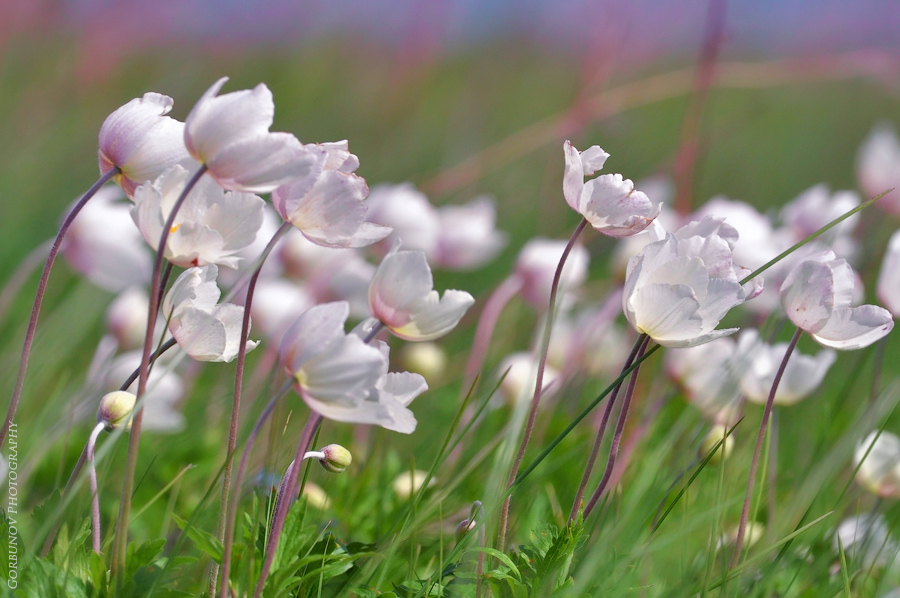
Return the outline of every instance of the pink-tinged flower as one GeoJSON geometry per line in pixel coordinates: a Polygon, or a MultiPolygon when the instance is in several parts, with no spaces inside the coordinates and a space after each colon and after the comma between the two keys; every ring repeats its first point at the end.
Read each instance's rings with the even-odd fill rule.
{"type": "Polygon", "coordinates": [[[278,278],[259,279],[254,293],[251,311],[253,321],[256,329],[264,336],[272,341],[274,346],[280,342],[284,332],[300,315],[312,306],[314,302],[308,291],[302,286],[294,282],[278,278]]]}
{"type": "Polygon", "coordinates": [[[894,317],[900,316],[900,229],[891,236],[885,255],[884,255],[877,284],[877,295],[894,317]]]}
{"type": "Polygon", "coordinates": [[[433,278],[424,253],[420,251],[403,251],[395,249],[384,258],[376,271],[369,288],[369,308],[372,315],[379,320],[398,337],[413,341],[432,340],[444,335],[455,327],[470,306],[474,303],[474,298],[466,291],[446,290],[442,298],[433,288],[433,278]]]}
{"type": "Polygon", "coordinates": [[[665,238],[650,244],[629,261],[624,287],[623,304],[626,318],[639,332],[647,334],[656,342],[666,347],[691,347],[734,333],[737,329],[714,330],[720,321],[730,309],[744,302],[747,296],[739,281],[740,269],[733,264],[732,253],[737,232],[721,220],[708,217],[699,222],[693,222],[672,233],[667,233],[665,238]]]}
{"type": "Polygon", "coordinates": [[[781,288],[782,305],[791,321],[799,328],[809,333],[816,341],[825,346],[843,350],[859,349],[868,346],[888,334],[893,327],[893,320],[890,313],[883,308],[872,305],[851,307],[855,284],[855,275],[845,260],[837,259],[831,251],[822,254],[816,259],[809,259],[797,265],[788,275],[781,288]]]}
{"type": "MultiPolygon", "coordinates": [[[[164,256],[168,261],[181,267],[202,266],[213,264],[236,268],[240,259],[236,254],[254,241],[263,221],[263,210],[265,203],[260,197],[249,193],[227,192],[209,178],[199,180],[178,211],[167,239],[164,256]]],[[[166,220],[191,176],[183,167],[175,166],[165,172],[152,182],[145,183],[135,191],[132,217],[147,242],[154,248],[158,245],[166,220]]]]}
{"type": "Polygon", "coordinates": [[[73,268],[84,275],[94,284],[108,291],[117,292],[133,285],[145,285],[149,283],[152,267],[152,258],[130,216],[131,204],[125,201],[120,190],[113,186],[105,186],[87,203],[71,225],[62,247],[62,253],[73,268]]]}
{"type": "MultiPolygon", "coordinates": [[[[528,242],[519,253],[515,267],[515,276],[523,283],[520,292],[522,297],[536,309],[545,311],[548,307],[552,281],[567,242],[537,238],[528,242]]],[[[586,279],[589,262],[589,255],[586,249],[579,245],[574,245],[562,270],[559,284],[560,295],[564,297],[566,293],[576,290],[586,279]]]]}
{"type": "MultiPolygon", "coordinates": [[[[529,403],[535,387],[536,382],[537,364],[534,356],[526,352],[516,352],[506,356],[497,368],[498,375],[503,377],[499,389],[508,406],[513,407],[521,403],[529,403]]],[[[542,384],[542,391],[545,397],[559,376],[559,372],[548,364],[545,368],[542,384]]]]}
{"type": "Polygon", "coordinates": [[[766,263],[792,244],[781,239],[776,233],[770,220],[748,203],[717,196],[710,200],[691,216],[691,220],[699,221],[708,216],[717,218],[737,232],[732,245],[734,262],[746,268],[756,269],[766,263]]]}
{"type": "MultiPolygon", "coordinates": [[[[178,344],[189,356],[198,361],[229,362],[236,358],[241,347],[241,330],[244,307],[229,303],[217,304],[221,294],[216,282],[218,270],[215,265],[186,269],[172,285],[163,302],[163,314],[169,318],[169,329],[178,344]]],[[[248,352],[257,346],[258,342],[248,341],[243,349],[248,352]]]]}
{"type": "Polygon", "coordinates": [[[208,167],[210,175],[225,189],[255,193],[267,193],[282,185],[310,175],[323,160],[322,152],[305,148],[293,134],[268,132],[274,120],[274,104],[271,92],[263,83],[250,90],[242,90],[217,96],[228,77],[223,77],[211,86],[192,109],[185,122],[184,142],[191,156],[208,167]]]}
{"type": "Polygon", "coordinates": [[[602,175],[585,183],[583,177],[591,175],[602,167],[609,155],[596,145],[581,153],[567,140],[564,144],[565,166],[563,185],[564,197],[569,205],[586,219],[595,229],[604,234],[615,237],[627,237],[643,230],[659,215],[660,205],[654,207],[647,196],[640,191],[636,191],[631,180],[625,179],[619,174],[610,174],[602,175]]]}
{"type": "Polygon", "coordinates": [[[273,205],[284,220],[289,221],[314,243],[328,247],[342,248],[367,246],[382,240],[392,232],[392,228],[366,221],[367,206],[363,202],[368,195],[368,187],[364,179],[352,173],[359,163],[355,156],[349,153],[347,141],[313,146],[323,157],[313,174],[278,188],[272,194],[273,205]]]}
{"type": "Polygon", "coordinates": [[[666,371],[682,387],[689,402],[716,424],[733,425],[739,418],[742,406],[739,380],[749,361],[749,356],[731,337],[722,337],[701,345],[689,348],[668,350],[665,357],[666,371]]]}
{"type": "MultiPolygon", "coordinates": [[[[748,329],[741,333],[739,344],[749,354],[749,363],[742,373],[740,384],[742,392],[748,401],[764,405],[768,398],[777,372],[784,358],[789,343],[779,343],[771,345],[761,340],[756,330],[748,329]]],[[[824,349],[814,356],[802,354],[795,350],[789,359],[775,394],[774,404],[791,405],[809,396],[821,383],[836,358],[836,353],[830,349],[824,349]]]]}
{"type": "Polygon", "coordinates": [[[433,255],[429,256],[438,267],[455,270],[469,270],[477,268],[493,259],[507,243],[506,234],[495,228],[496,213],[493,201],[485,196],[463,205],[449,205],[441,207],[438,211],[440,222],[440,227],[433,255]]]}
{"type": "MultiPolygon", "coordinates": [[[[106,314],[107,327],[116,340],[118,348],[126,350],[138,349],[143,346],[149,308],[149,298],[146,291],[143,287],[133,286],[121,292],[108,308],[106,314]]],[[[161,330],[166,324],[160,315],[157,319],[157,330],[161,330]]]]}
{"type": "Polygon", "coordinates": [[[900,141],[893,126],[885,121],[878,124],[864,141],[858,152],[856,168],[857,180],[865,196],[874,197],[890,189],[896,189],[875,203],[883,209],[895,215],[900,214],[900,141]]]}
{"type": "Polygon", "coordinates": [[[388,374],[386,347],[379,349],[366,344],[357,334],[345,334],[344,326],[350,310],[345,301],[316,305],[305,312],[285,332],[280,349],[281,362],[296,381],[294,387],[311,409],[326,418],[349,423],[375,424],[398,432],[411,433],[415,428],[415,418],[405,406],[426,387],[420,376],[409,374],[388,374]]]}
{"type": "Polygon", "coordinates": [[[173,101],[170,97],[155,93],[147,93],[143,97],[132,100],[109,115],[101,127],[99,135],[99,164],[102,175],[117,167],[120,172],[113,177],[129,197],[133,196],[135,188],[146,181],[154,179],[174,164],[189,164],[191,160],[184,143],[184,124],[165,115],[172,109],[173,101]]]}
{"type": "Polygon", "coordinates": [[[900,498],[900,438],[888,431],[872,431],[857,447],[854,454],[854,463],[858,468],[856,478],[857,482],[871,492],[882,497],[900,498]]]}
{"type": "Polygon", "coordinates": [[[441,228],[440,216],[424,194],[416,189],[410,182],[393,185],[380,185],[373,187],[367,201],[368,207],[368,217],[374,222],[391,227],[395,233],[377,246],[382,252],[387,253],[399,238],[408,250],[417,250],[425,252],[428,257],[435,253],[441,228]]]}
{"type": "MultiPolygon", "coordinates": [[[[860,205],[860,195],[853,191],[838,191],[832,194],[826,184],[822,183],[808,189],[784,206],[781,212],[782,222],[789,227],[795,241],[799,241],[815,233],[830,222],[860,205]]],[[[821,236],[819,240],[825,241],[834,246],[835,242],[841,240],[842,244],[848,241],[852,243],[850,236],[859,219],[857,214],[848,218],[821,236]]],[[[835,247],[836,252],[840,251],[840,247],[835,247]]]]}

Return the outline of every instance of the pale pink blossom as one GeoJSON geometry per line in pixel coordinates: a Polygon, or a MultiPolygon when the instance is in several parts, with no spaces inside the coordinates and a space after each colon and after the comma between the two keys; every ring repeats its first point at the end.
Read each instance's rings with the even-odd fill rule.
{"type": "Polygon", "coordinates": [[[742,347],[740,351],[735,340],[729,337],[721,337],[704,344],[688,348],[667,350],[665,357],[666,370],[682,387],[689,402],[701,411],[705,417],[717,424],[732,425],[739,419],[742,407],[739,381],[749,362],[749,357],[742,347]]]}
{"type": "MultiPolygon", "coordinates": [[[[563,241],[536,238],[531,240],[522,248],[516,261],[514,274],[521,283],[520,295],[537,310],[544,310],[548,308],[552,282],[557,268],[567,243],[563,241]]],[[[566,294],[576,291],[586,278],[589,261],[589,255],[586,249],[579,245],[574,245],[562,270],[559,285],[559,293],[564,299],[566,294]]]]}
{"type": "Polygon", "coordinates": [[[862,442],[857,445],[854,455],[854,465],[858,467],[856,479],[863,487],[877,495],[883,497],[900,498],[900,437],[886,431],[872,431],[862,442]]]}
{"type": "Polygon", "coordinates": [[[471,270],[479,267],[493,259],[507,243],[506,234],[495,228],[496,212],[494,203],[490,198],[482,197],[463,205],[443,205],[438,211],[440,223],[436,246],[429,258],[437,267],[452,270],[471,270]]]}
{"type": "Polygon", "coordinates": [[[874,197],[892,189],[896,189],[875,203],[882,209],[896,215],[900,215],[900,140],[893,125],[886,122],[880,122],[871,132],[860,147],[857,157],[856,170],[857,178],[860,188],[867,197],[874,197]]]}
{"type": "Polygon", "coordinates": [[[444,335],[455,327],[470,306],[474,303],[474,299],[468,292],[456,290],[446,290],[442,297],[434,290],[433,278],[424,253],[420,251],[407,251],[395,249],[384,258],[376,271],[369,288],[369,312],[400,338],[415,341],[432,340],[444,335]]]}
{"type": "Polygon", "coordinates": [[[850,350],[866,347],[888,334],[893,327],[893,320],[890,313],[883,308],[872,305],[851,307],[856,279],[852,269],[845,260],[837,259],[831,251],[800,263],[792,269],[781,288],[782,305],[787,315],[796,326],[809,333],[819,344],[837,349],[850,350]]]}
{"type": "Polygon", "coordinates": [[[287,133],[273,133],[269,131],[274,119],[274,104],[271,92],[263,83],[250,90],[243,90],[217,95],[228,77],[222,77],[208,89],[193,108],[185,121],[184,142],[191,156],[207,167],[210,175],[223,187],[230,190],[257,193],[267,193],[280,186],[310,175],[320,166],[324,157],[322,151],[314,151],[302,144],[294,135],[287,133]]]}
{"type": "Polygon", "coordinates": [[[399,238],[408,250],[421,250],[428,256],[434,255],[441,229],[441,219],[436,209],[432,206],[427,197],[410,183],[404,183],[393,185],[378,185],[372,188],[367,201],[369,219],[373,222],[391,227],[394,233],[376,246],[385,254],[399,238]]]}
{"type": "Polygon", "coordinates": [[[884,256],[882,260],[881,268],[877,284],[877,295],[894,317],[900,316],[900,229],[891,236],[884,256]]]}
{"type": "Polygon", "coordinates": [[[176,164],[188,165],[192,162],[184,143],[184,124],[166,115],[173,106],[172,98],[156,93],[147,93],[141,98],[134,99],[116,110],[107,117],[100,129],[98,150],[100,171],[104,174],[117,167],[120,171],[113,178],[119,184],[129,197],[133,196],[135,188],[146,181],[154,179],[167,169],[176,164]]]}

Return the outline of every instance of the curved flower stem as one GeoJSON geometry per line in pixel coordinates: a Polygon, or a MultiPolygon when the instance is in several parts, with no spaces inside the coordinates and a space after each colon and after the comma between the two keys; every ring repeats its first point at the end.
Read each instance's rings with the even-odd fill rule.
{"type": "Polygon", "coordinates": [[[124,575],[127,545],[127,532],[130,513],[134,478],[136,470],[143,411],[142,398],[147,386],[150,359],[160,297],[162,264],[167,240],[178,212],[192,189],[207,170],[206,164],[200,166],[185,186],[172,208],[164,225],[157,250],[151,280],[151,289],[149,296],[148,322],[145,336],[136,395],[138,401],[134,409],[123,485],[112,556],[111,569],[115,588],[121,587],[124,575]]]}
{"type": "Polygon", "coordinates": [[[92,545],[93,551],[99,555],[101,547],[100,510],[97,478],[94,460],[95,447],[97,439],[100,433],[105,427],[104,423],[100,422],[95,427],[91,433],[86,448],[86,454],[89,467],[89,475],[91,492],[92,518],[92,545]]]}
{"type": "MultiPolygon", "coordinates": [[[[583,497],[599,451],[617,396],[625,379],[623,378],[613,389],[604,411],[598,431],[573,503],[567,523],[571,524],[575,519],[582,506],[583,497]]],[[[637,339],[622,369],[623,373],[629,370],[636,359],[640,350],[648,336],[642,333],[637,339]]]]}
{"type": "Polygon", "coordinates": [[[479,319],[472,347],[467,360],[462,390],[463,394],[468,393],[483,365],[496,324],[503,309],[510,300],[518,293],[522,286],[521,278],[513,274],[506,278],[492,293],[485,303],[479,319]]]}
{"type": "Polygon", "coordinates": [[[366,336],[363,340],[364,344],[368,344],[384,329],[384,325],[381,321],[377,321],[373,326],[366,336]]]}
{"type": "MultiPolygon", "coordinates": [[[[151,355],[150,360],[151,366],[157,359],[157,358],[177,344],[173,337],[161,345],[160,348],[151,355]]],[[[131,386],[138,377],[140,373],[140,368],[134,370],[118,389],[121,391],[125,391],[131,386]]]]}
{"type": "Polygon", "coordinates": [[[774,400],[778,386],[786,368],[789,359],[803,331],[798,328],[795,332],[786,350],[785,354],[774,379],[765,407],[755,446],[739,525],[735,541],[735,548],[730,565],[733,569],[738,563],[742,550],[743,539],[749,516],[749,512],[756,475],[767,425],[774,404],[774,400]]]}
{"type": "MultiPolygon", "coordinates": [[[[254,592],[254,598],[259,598],[262,591],[274,558],[280,536],[284,526],[288,510],[295,490],[300,467],[296,466],[290,468],[286,485],[282,484],[283,491],[279,493],[275,512],[266,548],[266,555],[260,572],[260,576],[254,592]]],[[[322,420],[322,416],[312,411],[306,425],[293,463],[299,463],[307,450],[322,420]]]]}
{"type": "MultiPolygon", "coordinates": [[[[606,469],[596,489],[586,505],[584,511],[584,518],[588,517],[605,490],[612,474],[615,464],[625,424],[633,396],[640,367],[633,369],[626,391],[611,446],[606,469]]],[[[645,335],[635,358],[639,358],[645,351],[650,339],[645,335]]],[[[612,405],[612,401],[609,402],[608,409],[612,405]]]]}
{"type": "MultiPolygon", "coordinates": [[[[220,541],[224,541],[230,495],[233,458],[237,440],[243,379],[246,359],[246,350],[238,350],[232,408],[226,461],[223,476],[223,487],[217,526],[217,537],[220,541]]],[[[242,347],[246,348],[250,327],[250,314],[255,287],[265,260],[282,237],[293,225],[289,222],[285,222],[280,226],[263,251],[260,260],[249,281],[245,300],[240,341],[242,347]]],[[[218,577],[218,567],[213,564],[209,584],[209,596],[214,597],[216,593],[216,581],[218,577]]]]}
{"type": "MultiPolygon", "coordinates": [[[[535,383],[535,389],[524,433],[507,482],[507,491],[514,484],[533,431],[538,407],[540,402],[544,370],[548,354],[557,294],[562,271],[569,253],[589,222],[583,218],[577,226],[563,252],[553,278],[545,327],[538,364],[535,383]]],[[[511,495],[506,497],[501,509],[497,546],[501,551],[504,547],[511,499],[511,495]]]]}
{"type": "MultiPolygon", "coordinates": [[[[274,410],[278,402],[292,387],[294,379],[290,378],[281,387],[265,407],[259,416],[245,444],[241,460],[237,471],[235,475],[233,487],[239,491],[244,477],[253,445],[260,433],[265,422],[274,410]]],[[[220,594],[222,598],[228,598],[228,580],[230,572],[231,555],[239,500],[230,501],[224,532],[223,551],[223,560],[221,568],[221,579],[220,594]]]]}
{"type": "Polygon", "coordinates": [[[103,175],[95,182],[76,204],[68,214],[61,225],[51,247],[41,274],[25,336],[19,367],[13,393],[11,397],[5,421],[0,432],[0,446],[2,446],[14,418],[23,389],[27,368],[42,304],[51,271],[63,239],[75,218],[85,205],[96,193],[99,189],[119,172],[116,167],[103,175]]]}

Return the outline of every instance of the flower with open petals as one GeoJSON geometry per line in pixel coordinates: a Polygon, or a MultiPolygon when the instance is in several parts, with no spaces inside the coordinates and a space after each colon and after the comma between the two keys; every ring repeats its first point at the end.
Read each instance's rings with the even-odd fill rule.
{"type": "Polygon", "coordinates": [[[310,240],[319,245],[340,248],[368,246],[385,238],[393,231],[390,227],[366,221],[367,208],[364,202],[369,191],[365,180],[351,172],[359,163],[355,156],[349,153],[346,141],[314,146],[323,156],[315,176],[307,176],[277,188],[272,195],[272,204],[285,221],[289,221],[310,240]]]}
{"type": "Polygon", "coordinates": [[[900,437],[886,431],[872,431],[857,447],[854,454],[854,464],[858,467],[856,479],[861,485],[878,496],[885,497],[900,498],[900,437]]]}
{"type": "MultiPolygon", "coordinates": [[[[170,262],[182,267],[201,266],[213,264],[236,268],[240,259],[236,254],[254,241],[263,221],[264,200],[250,193],[226,192],[211,179],[205,178],[197,182],[177,213],[166,244],[164,256],[170,262]]],[[[161,174],[156,180],[141,185],[135,192],[132,216],[145,239],[153,248],[157,247],[167,218],[190,177],[188,171],[178,165],[161,174]]]]}
{"type": "Polygon", "coordinates": [[[398,337],[414,341],[432,340],[444,335],[455,327],[470,306],[474,303],[474,299],[468,292],[456,290],[446,290],[442,298],[433,288],[433,278],[424,253],[420,251],[402,251],[396,248],[384,258],[376,271],[369,288],[369,311],[398,337]]]}
{"type": "Polygon", "coordinates": [[[114,178],[130,198],[136,187],[149,180],[153,180],[168,168],[176,164],[186,164],[192,162],[184,143],[184,124],[166,115],[173,106],[173,98],[157,93],[146,93],[143,97],[134,99],[116,110],[107,117],[100,129],[98,150],[100,171],[104,174],[117,167],[119,171],[114,178]]]}
{"type": "Polygon", "coordinates": [[[828,251],[800,263],[791,270],[781,288],[782,304],[788,316],[797,327],[809,333],[819,344],[837,349],[850,350],[866,347],[888,334],[893,327],[892,315],[883,308],[872,305],[851,307],[855,284],[855,275],[846,260],[836,259],[833,252],[828,251]]]}
{"type": "MultiPolygon", "coordinates": [[[[216,283],[218,269],[214,264],[203,267],[196,267],[185,270],[176,280],[163,301],[163,312],[169,319],[169,329],[179,346],[196,361],[229,362],[236,358],[241,347],[241,330],[244,307],[229,303],[219,304],[220,291],[216,283]]],[[[251,351],[258,343],[248,340],[244,351],[251,351]]]]}
{"type": "MultiPolygon", "coordinates": [[[[567,243],[563,241],[540,238],[533,238],[521,249],[515,265],[515,275],[521,283],[520,295],[537,310],[546,310],[549,302],[553,278],[567,243]]],[[[590,259],[588,251],[582,245],[576,245],[572,248],[561,273],[559,284],[560,293],[564,299],[567,293],[577,290],[586,278],[590,259]]]]}
{"type": "Polygon", "coordinates": [[[737,329],[714,330],[720,321],[731,308],[744,302],[746,293],[739,282],[739,269],[733,264],[732,253],[737,232],[718,218],[707,217],[699,222],[693,222],[657,241],[645,246],[641,253],[629,260],[623,295],[623,304],[626,318],[639,332],[647,334],[656,342],[666,347],[691,347],[734,333],[737,329]]]}
{"type": "Polygon", "coordinates": [[[346,334],[343,328],[350,311],[347,302],[335,302],[314,306],[302,314],[285,332],[280,348],[281,361],[295,380],[295,388],[309,407],[324,417],[337,421],[379,425],[385,428],[409,434],[415,429],[416,421],[406,405],[426,388],[421,376],[410,374],[388,374],[387,347],[376,348],[366,344],[358,334],[346,334]]]}
{"type": "Polygon", "coordinates": [[[627,237],[644,230],[659,215],[660,205],[654,207],[647,196],[634,188],[632,181],[624,178],[619,174],[608,174],[602,175],[585,183],[584,176],[591,175],[602,167],[609,155],[597,146],[593,146],[581,153],[567,140],[564,144],[565,168],[563,187],[564,197],[569,205],[580,214],[598,231],[606,235],[616,237],[627,237]]]}
{"type": "Polygon", "coordinates": [[[268,132],[274,120],[274,104],[271,92],[263,83],[250,90],[242,90],[217,96],[228,77],[222,77],[208,89],[193,108],[185,121],[184,142],[190,154],[198,161],[207,166],[210,175],[225,189],[255,193],[268,193],[279,186],[309,175],[323,159],[322,154],[304,146],[293,134],[268,132]]]}

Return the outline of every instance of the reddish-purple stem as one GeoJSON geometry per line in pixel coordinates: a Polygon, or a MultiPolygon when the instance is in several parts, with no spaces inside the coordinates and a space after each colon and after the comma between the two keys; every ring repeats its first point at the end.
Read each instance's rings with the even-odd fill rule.
{"type": "Polygon", "coordinates": [[[485,303],[477,327],[472,347],[467,360],[464,383],[461,388],[463,393],[468,393],[483,365],[496,324],[503,309],[509,301],[522,288],[522,280],[514,274],[505,279],[493,292],[485,303]]]}

